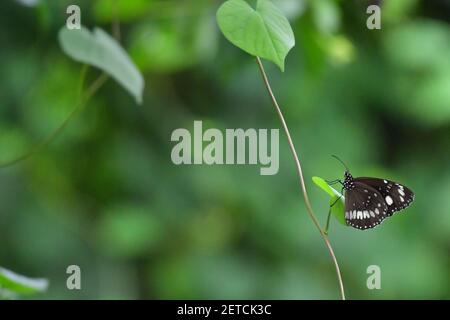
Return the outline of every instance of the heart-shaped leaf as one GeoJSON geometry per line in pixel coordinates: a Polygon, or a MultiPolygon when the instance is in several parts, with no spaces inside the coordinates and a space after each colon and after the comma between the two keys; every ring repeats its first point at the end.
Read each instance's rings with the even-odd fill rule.
{"type": "Polygon", "coordinates": [[[345,199],[343,195],[339,192],[333,188],[323,179],[315,176],[312,179],[314,183],[327,193],[330,197],[330,205],[334,204],[332,208],[331,207],[331,212],[336,219],[343,225],[347,226],[345,219],[345,199]]]}
{"type": "Polygon", "coordinates": [[[144,81],[143,77],[126,52],[117,41],[101,29],[95,28],[92,33],[85,28],[70,30],[64,26],[59,33],[59,41],[63,51],[70,57],[76,61],[88,64],[99,68],[111,76],[124,88],[133,96],[138,104],[142,104],[142,97],[144,86],[144,81]]]}
{"type": "Polygon", "coordinates": [[[31,294],[45,291],[48,286],[48,281],[45,279],[33,279],[22,276],[15,273],[9,270],[0,267],[0,296],[3,290],[12,294],[31,294]]]}
{"type": "Polygon", "coordinates": [[[295,38],[291,27],[288,21],[281,11],[269,0],[258,0],[255,10],[248,3],[243,0],[228,0],[219,9],[217,13],[217,19],[219,27],[226,38],[232,43],[241,49],[252,55],[267,59],[278,65],[283,72],[284,70],[284,62],[287,55],[290,50],[295,44],[295,38]]]}

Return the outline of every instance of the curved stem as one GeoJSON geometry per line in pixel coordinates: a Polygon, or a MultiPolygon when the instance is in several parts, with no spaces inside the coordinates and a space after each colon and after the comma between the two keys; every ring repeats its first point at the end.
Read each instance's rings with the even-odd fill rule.
{"type": "Polygon", "coordinates": [[[339,266],[333,249],[329,241],[328,236],[324,232],[321,227],[319,222],[315,215],[310,202],[306,188],[301,165],[299,158],[291,137],[289,129],[286,122],[283,114],[280,108],[273,92],[267,76],[263,65],[260,58],[256,57],[257,62],[264,82],[270,96],[273,104],[277,112],[288,140],[289,145],[295,161],[297,172],[299,179],[301,189],[307,210],[309,215],[324,241],[335,266],[336,271],[340,288],[341,296],[344,301],[345,299],[345,295],[344,286],[339,266]]]}
{"type": "Polygon", "coordinates": [[[52,134],[34,146],[24,154],[18,157],[0,164],[0,168],[5,168],[16,164],[27,159],[32,156],[53,141],[63,130],[69,123],[72,118],[81,110],[82,110],[92,96],[101,88],[108,78],[105,74],[101,74],[90,86],[87,90],[85,95],[83,96],[75,107],[61,125],[52,132],[52,134]]]}

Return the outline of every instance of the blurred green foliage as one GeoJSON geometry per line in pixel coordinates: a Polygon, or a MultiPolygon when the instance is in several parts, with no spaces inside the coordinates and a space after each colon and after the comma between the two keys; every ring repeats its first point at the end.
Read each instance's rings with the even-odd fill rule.
{"type": "MultiPolygon", "coordinates": [[[[279,174],[274,176],[260,176],[256,166],[174,166],[170,159],[170,133],[178,127],[192,128],[193,120],[203,120],[206,126],[220,128],[278,128],[280,124],[265,92],[254,60],[222,38],[215,22],[215,13],[222,1],[198,0],[136,0],[120,1],[102,0],[92,1],[40,0],[33,7],[21,4],[29,1],[2,1],[0,5],[0,102],[0,159],[4,162],[21,154],[58,127],[74,106],[82,66],[64,55],[57,42],[57,33],[66,20],[65,8],[71,3],[81,5],[83,25],[109,30],[116,11],[121,22],[122,43],[145,77],[146,87],[141,107],[113,81],[108,82],[54,142],[26,162],[0,171],[0,265],[24,275],[49,278],[50,286],[42,298],[90,299],[121,298],[239,298],[334,299],[339,297],[336,276],[326,249],[308,217],[298,190],[295,168],[286,142],[281,138],[279,174]],[[82,269],[82,291],[68,291],[66,268],[74,263],[82,269]]],[[[289,17],[297,42],[286,60],[286,71],[282,75],[274,65],[266,64],[273,86],[290,125],[304,168],[314,208],[325,224],[329,198],[310,181],[314,174],[331,180],[343,176],[342,166],[329,155],[338,154],[350,167],[354,175],[381,176],[405,183],[417,194],[415,204],[372,230],[363,232],[331,222],[330,237],[341,265],[349,299],[450,298],[450,53],[449,2],[434,0],[383,1],[381,30],[366,29],[366,1],[304,0],[273,0],[289,17]],[[366,268],[373,264],[381,266],[382,290],[368,290],[366,268]]],[[[91,69],[87,81],[92,82],[99,72],[91,69]]]]}

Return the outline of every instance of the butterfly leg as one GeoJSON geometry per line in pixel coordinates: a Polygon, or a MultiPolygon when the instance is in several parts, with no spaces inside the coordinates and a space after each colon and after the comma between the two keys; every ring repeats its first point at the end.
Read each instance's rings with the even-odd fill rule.
{"type": "Polygon", "coordinates": [[[324,232],[326,236],[327,235],[328,235],[329,226],[331,214],[332,207],[342,198],[343,194],[344,187],[343,189],[342,187],[340,196],[330,205],[325,228],[324,232]]]}
{"type": "Polygon", "coordinates": [[[343,182],[339,179],[335,179],[337,180],[324,180],[328,183],[326,184],[333,185],[339,183],[343,184],[341,183],[343,182]]]}
{"type": "Polygon", "coordinates": [[[332,206],[329,207],[329,208],[326,224],[324,232],[325,235],[328,235],[329,223],[330,223],[331,211],[332,206]]]}
{"type": "Polygon", "coordinates": [[[330,205],[330,210],[342,197],[342,192],[341,190],[341,195],[333,202],[334,203],[330,205]]]}

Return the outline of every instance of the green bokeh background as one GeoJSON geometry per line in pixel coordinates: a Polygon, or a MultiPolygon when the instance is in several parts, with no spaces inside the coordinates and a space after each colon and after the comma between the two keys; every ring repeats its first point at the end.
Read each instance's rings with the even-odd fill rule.
{"type": "MultiPolygon", "coordinates": [[[[259,166],[176,166],[170,160],[172,130],[182,127],[192,129],[194,120],[203,120],[204,126],[220,128],[280,128],[279,121],[263,86],[255,60],[227,42],[218,30],[214,15],[221,1],[201,0],[180,1],[132,0],[117,2],[123,44],[145,77],[144,105],[140,106],[118,85],[110,80],[52,144],[25,162],[0,171],[0,265],[28,276],[49,278],[49,291],[31,298],[96,299],[178,298],[293,299],[339,299],[339,291],[334,269],[324,243],[308,217],[299,191],[294,164],[284,135],[280,133],[280,170],[276,176],[259,176],[259,166]],[[82,291],[66,290],[66,267],[75,263],[82,269],[82,291]]],[[[283,75],[272,63],[265,64],[302,160],[312,204],[322,223],[327,219],[328,197],[310,181],[314,174],[330,179],[343,177],[343,167],[329,155],[338,154],[348,163],[354,175],[386,177],[407,184],[417,195],[411,208],[385,221],[379,228],[363,232],[331,222],[330,238],[341,266],[347,296],[352,299],[450,299],[450,3],[444,0],[399,0],[383,1],[381,30],[366,29],[368,1],[298,0],[273,0],[287,13],[298,43],[288,56],[283,75]],[[382,273],[382,290],[367,290],[367,266],[379,265],[382,273]]],[[[57,42],[58,29],[65,23],[68,4],[80,4],[83,24],[90,28],[98,26],[110,32],[114,1],[39,1],[34,7],[22,4],[36,2],[7,0],[0,2],[0,162],[19,155],[51,133],[73,109],[82,66],[63,54],[57,42]]],[[[91,68],[87,81],[92,82],[99,72],[91,68]]]]}

